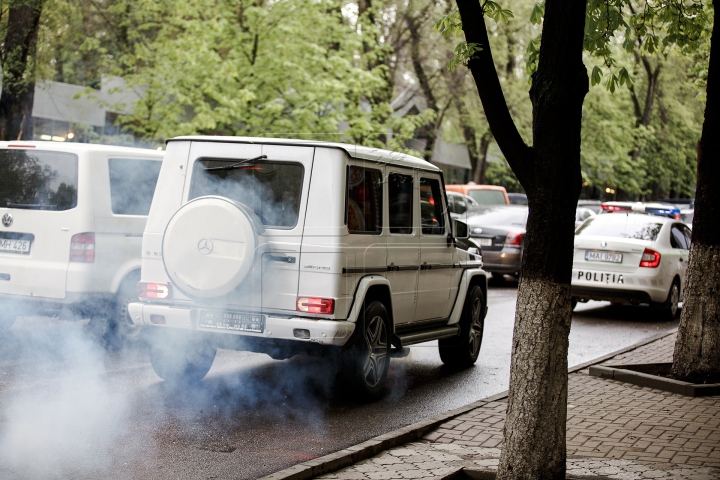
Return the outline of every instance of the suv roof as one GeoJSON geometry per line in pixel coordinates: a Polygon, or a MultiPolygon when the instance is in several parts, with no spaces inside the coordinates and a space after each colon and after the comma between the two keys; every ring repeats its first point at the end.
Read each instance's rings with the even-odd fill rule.
{"type": "Polygon", "coordinates": [[[154,153],[160,156],[164,155],[164,151],[158,151],[153,149],[130,147],[114,146],[110,145],[67,142],[39,141],[0,141],[0,148],[38,148],[56,151],[62,151],[73,152],[82,151],[103,152],[120,153],[149,155],[154,153]]]}
{"type": "Polygon", "coordinates": [[[182,136],[169,139],[166,142],[177,141],[208,142],[223,143],[238,143],[272,145],[320,147],[340,149],[346,152],[350,157],[382,163],[398,165],[432,171],[441,171],[438,167],[417,157],[397,152],[376,148],[342,143],[311,140],[306,140],[271,138],[251,137],[216,136],[211,137],[205,136],[182,136]]]}

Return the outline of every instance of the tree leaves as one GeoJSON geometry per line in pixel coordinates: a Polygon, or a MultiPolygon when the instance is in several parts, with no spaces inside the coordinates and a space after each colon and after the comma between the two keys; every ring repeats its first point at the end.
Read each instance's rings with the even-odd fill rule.
{"type": "Polygon", "coordinates": [[[455,55],[450,60],[446,69],[451,72],[455,70],[459,64],[466,66],[468,62],[472,59],[475,53],[482,51],[482,46],[477,43],[460,42],[456,46],[454,50],[455,55]]]}

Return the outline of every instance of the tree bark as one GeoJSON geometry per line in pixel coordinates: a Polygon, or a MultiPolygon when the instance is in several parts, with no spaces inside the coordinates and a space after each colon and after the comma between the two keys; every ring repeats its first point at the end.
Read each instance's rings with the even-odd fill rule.
{"type": "Polygon", "coordinates": [[[473,181],[477,184],[485,184],[486,180],[485,177],[485,173],[487,169],[487,153],[492,137],[489,131],[481,137],[478,151],[477,162],[474,171],[473,181]]]}
{"type": "Polygon", "coordinates": [[[528,196],[529,210],[515,320],[508,406],[498,479],[565,479],[566,450],[565,427],[567,400],[567,354],[571,315],[570,283],[571,279],[575,212],[582,182],[580,167],[580,137],[582,104],[588,89],[587,71],[582,62],[585,3],[571,0],[547,0],[541,42],[538,68],[529,94],[533,105],[533,147],[528,147],[523,141],[510,115],[494,65],[480,4],[475,0],[457,0],[467,43],[479,43],[483,50],[467,62],[475,81],[492,134],[528,196]]]}
{"type": "MultiPolygon", "coordinates": [[[[633,104],[637,127],[642,126],[647,127],[650,123],[655,98],[656,94],[658,81],[662,65],[658,62],[657,68],[653,69],[649,59],[645,56],[641,57],[639,53],[635,52],[636,62],[641,63],[646,73],[648,85],[645,94],[645,99],[644,106],[641,108],[639,100],[635,90],[634,85],[630,86],[631,97],[633,104]]],[[[642,147],[636,147],[632,153],[632,159],[634,163],[637,160],[642,152],[642,147]]]]}
{"type": "Polygon", "coordinates": [[[33,134],[32,111],[33,107],[35,83],[35,63],[36,43],[40,18],[44,0],[16,0],[9,6],[7,29],[1,58],[3,71],[2,94],[0,98],[0,140],[32,140],[33,134]]]}
{"type": "MultiPolygon", "coordinates": [[[[712,33],[707,86],[706,107],[701,139],[698,149],[697,182],[693,235],[681,320],[674,352],[673,375],[681,379],[692,379],[706,375],[720,375],[720,190],[716,187],[720,178],[720,85],[720,41],[716,28],[712,33]]],[[[714,24],[718,26],[718,7],[714,1],[714,24]]]]}

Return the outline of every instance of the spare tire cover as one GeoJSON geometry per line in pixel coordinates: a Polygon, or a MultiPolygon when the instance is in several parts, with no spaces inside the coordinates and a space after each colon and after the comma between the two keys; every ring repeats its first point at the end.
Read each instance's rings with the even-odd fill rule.
{"type": "Polygon", "coordinates": [[[255,252],[258,243],[255,225],[243,205],[223,197],[201,197],[182,206],[171,219],[166,228],[163,239],[163,259],[166,271],[172,282],[179,290],[188,296],[202,298],[211,298],[224,295],[235,289],[245,278],[253,267],[255,252]]]}

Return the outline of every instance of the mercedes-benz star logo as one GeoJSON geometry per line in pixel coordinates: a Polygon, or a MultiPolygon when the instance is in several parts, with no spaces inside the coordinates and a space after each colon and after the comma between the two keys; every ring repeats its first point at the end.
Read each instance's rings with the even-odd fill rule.
{"type": "Polygon", "coordinates": [[[6,227],[10,227],[13,223],[13,216],[9,213],[7,213],[3,215],[2,220],[2,224],[6,227]]]}
{"type": "Polygon", "coordinates": [[[208,238],[202,238],[198,243],[198,250],[202,255],[206,255],[210,254],[213,250],[214,245],[213,244],[212,240],[208,238]]]}

